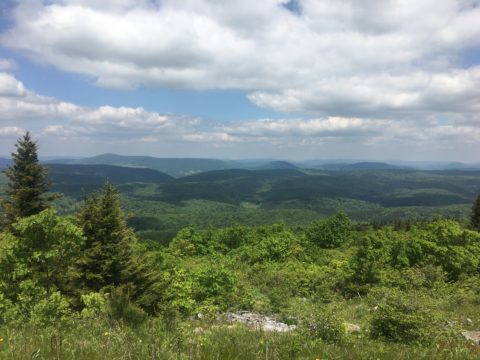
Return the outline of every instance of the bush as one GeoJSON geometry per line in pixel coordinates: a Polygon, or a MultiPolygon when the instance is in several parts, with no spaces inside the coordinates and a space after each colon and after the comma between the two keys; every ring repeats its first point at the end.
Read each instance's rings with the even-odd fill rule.
{"type": "Polygon", "coordinates": [[[336,315],[336,310],[330,311],[321,311],[316,313],[310,318],[304,321],[304,327],[308,335],[313,338],[317,339],[321,339],[327,342],[336,343],[343,342],[346,338],[346,333],[344,323],[344,321],[336,315]]]}
{"type": "Polygon", "coordinates": [[[351,261],[352,278],[350,280],[357,284],[363,285],[366,284],[377,284],[381,282],[385,274],[390,257],[390,249],[389,242],[386,236],[383,232],[375,232],[377,233],[368,234],[362,238],[357,251],[351,261]]]}
{"type": "Polygon", "coordinates": [[[103,314],[105,314],[107,310],[107,298],[104,294],[96,292],[92,292],[87,294],[81,295],[81,300],[84,307],[81,312],[81,316],[84,318],[97,318],[103,314]]]}
{"type": "Polygon", "coordinates": [[[111,293],[110,298],[108,302],[107,309],[108,314],[113,320],[120,321],[132,327],[137,327],[141,325],[146,320],[147,316],[145,312],[139,307],[132,303],[128,295],[123,290],[119,289],[114,289],[111,293]]]}
{"type": "Polygon", "coordinates": [[[336,248],[344,244],[350,239],[352,226],[350,220],[344,211],[340,211],[335,215],[327,219],[315,222],[307,229],[307,238],[313,243],[322,248],[336,248]]]}
{"type": "Polygon", "coordinates": [[[51,326],[61,327],[65,325],[69,322],[71,322],[71,318],[73,314],[68,300],[60,292],[56,291],[51,294],[34,305],[30,316],[33,323],[42,327],[51,326]]]}
{"type": "Polygon", "coordinates": [[[432,310],[419,302],[411,296],[408,297],[397,294],[387,298],[380,304],[375,312],[370,324],[370,331],[371,337],[376,339],[380,338],[391,342],[408,343],[414,343],[418,342],[427,343],[431,342],[437,334],[439,329],[438,319],[432,310]]]}

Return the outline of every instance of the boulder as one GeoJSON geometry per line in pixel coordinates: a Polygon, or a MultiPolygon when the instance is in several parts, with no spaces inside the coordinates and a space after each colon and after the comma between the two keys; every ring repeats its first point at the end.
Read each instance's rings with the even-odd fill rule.
{"type": "Polygon", "coordinates": [[[284,323],[278,321],[271,317],[255,313],[244,311],[246,312],[227,313],[223,316],[226,321],[237,322],[258,330],[262,330],[268,332],[287,332],[292,331],[296,329],[296,325],[288,325],[284,323]]]}
{"type": "Polygon", "coordinates": [[[463,331],[462,334],[466,339],[473,342],[477,345],[480,345],[480,331],[463,331]]]}
{"type": "Polygon", "coordinates": [[[359,325],[350,323],[345,323],[345,331],[348,333],[360,333],[361,331],[361,327],[359,325]]]}

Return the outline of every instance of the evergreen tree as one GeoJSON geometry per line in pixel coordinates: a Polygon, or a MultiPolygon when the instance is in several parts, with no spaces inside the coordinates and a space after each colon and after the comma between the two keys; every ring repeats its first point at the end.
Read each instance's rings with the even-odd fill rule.
{"type": "Polygon", "coordinates": [[[470,220],[470,224],[473,229],[479,231],[480,231],[480,195],[478,195],[478,196],[472,207],[472,212],[470,220]]]}
{"type": "Polygon", "coordinates": [[[135,251],[136,237],[134,231],[127,226],[124,213],[121,208],[119,191],[114,185],[107,183],[101,192],[92,194],[86,199],[85,204],[80,213],[80,225],[83,229],[85,240],[82,251],[83,255],[79,266],[81,283],[84,290],[109,293],[113,296],[122,292],[137,304],[152,314],[160,297],[160,290],[159,273],[147,258],[135,251]]]}
{"type": "Polygon", "coordinates": [[[86,288],[96,291],[102,291],[114,287],[130,285],[133,275],[132,263],[133,255],[133,246],[136,241],[133,231],[127,227],[124,214],[120,205],[120,196],[117,188],[108,182],[100,193],[94,193],[88,197],[80,214],[80,220],[86,239],[83,251],[82,270],[83,283],[86,288]]]}
{"type": "Polygon", "coordinates": [[[44,194],[49,190],[50,184],[47,174],[46,168],[39,164],[37,151],[38,147],[37,143],[32,139],[28,131],[15,145],[16,152],[12,153],[13,163],[5,172],[9,181],[6,189],[7,199],[2,202],[6,224],[9,225],[22,218],[37,214],[49,207],[49,202],[53,200],[53,197],[45,197],[44,194]]]}

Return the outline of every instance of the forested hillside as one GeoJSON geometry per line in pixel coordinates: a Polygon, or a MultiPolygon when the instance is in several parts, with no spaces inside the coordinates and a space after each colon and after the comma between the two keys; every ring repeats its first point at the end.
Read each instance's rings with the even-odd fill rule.
{"type": "Polygon", "coordinates": [[[410,220],[432,219],[442,216],[450,218],[462,219],[468,216],[473,201],[480,186],[480,172],[472,170],[457,170],[425,171],[396,169],[390,170],[367,170],[333,171],[293,169],[272,169],[258,170],[236,169],[208,171],[175,179],[158,171],[146,168],[132,168],[102,165],[78,165],[48,164],[48,168],[53,185],[52,190],[63,193],[64,197],[56,202],[58,208],[63,214],[75,211],[88,193],[98,189],[108,180],[119,187],[129,218],[129,223],[139,231],[142,238],[168,241],[183,227],[194,224],[201,228],[225,226],[240,224],[256,226],[284,221],[288,226],[304,226],[321,217],[332,215],[343,208],[354,221],[381,224],[410,220]]]}

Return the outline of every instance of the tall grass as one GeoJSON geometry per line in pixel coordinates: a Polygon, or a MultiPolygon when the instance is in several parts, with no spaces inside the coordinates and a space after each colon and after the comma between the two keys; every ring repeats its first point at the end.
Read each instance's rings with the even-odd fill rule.
{"type": "Polygon", "coordinates": [[[240,326],[183,322],[176,325],[174,329],[168,330],[160,319],[149,319],[141,326],[134,329],[122,324],[100,320],[77,320],[62,328],[36,328],[31,326],[11,328],[0,328],[0,359],[70,359],[74,360],[119,359],[197,359],[240,360],[261,359],[266,360],[317,359],[480,359],[480,349],[469,344],[459,337],[441,341],[431,345],[409,345],[388,343],[369,339],[367,334],[352,336],[340,344],[328,343],[321,340],[311,338],[302,332],[282,333],[269,333],[253,330],[240,326]]]}

